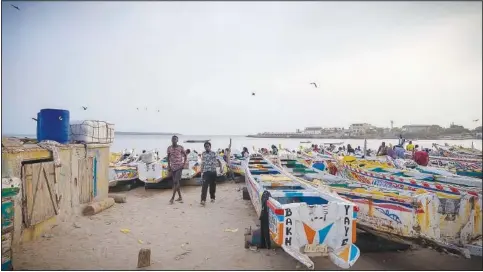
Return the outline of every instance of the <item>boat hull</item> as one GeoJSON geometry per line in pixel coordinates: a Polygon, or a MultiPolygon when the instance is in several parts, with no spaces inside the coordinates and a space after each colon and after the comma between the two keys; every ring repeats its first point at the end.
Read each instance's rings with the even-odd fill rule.
{"type": "MultiPolygon", "coordinates": [[[[481,194],[476,190],[462,191],[467,189],[455,186],[442,185],[439,183],[405,178],[389,175],[371,172],[363,169],[344,165],[342,173],[346,177],[361,183],[375,186],[381,188],[403,190],[415,192],[430,192],[436,194],[439,203],[438,210],[440,237],[439,242],[450,247],[457,247],[462,248],[476,240],[481,239],[482,231],[483,215],[481,210],[482,204],[481,194]]],[[[428,218],[429,221],[436,220],[433,218],[428,218]]]]}
{"type": "Polygon", "coordinates": [[[293,191],[272,190],[278,186],[297,185],[302,188],[298,182],[292,182],[276,175],[281,172],[266,160],[261,159],[262,165],[253,164],[254,160],[250,159],[245,168],[245,180],[252,203],[258,215],[262,216],[262,194],[268,191],[272,193],[266,202],[269,221],[269,231],[272,241],[283,248],[287,253],[311,269],[315,266],[309,257],[322,256],[329,257],[332,262],[342,268],[349,268],[354,264],[360,255],[359,249],[354,245],[357,213],[354,204],[344,200],[336,201],[329,196],[325,199],[321,193],[315,190],[293,191]],[[276,176],[263,177],[259,173],[271,173],[276,176]],[[272,178],[272,181],[264,179],[272,178]]]}

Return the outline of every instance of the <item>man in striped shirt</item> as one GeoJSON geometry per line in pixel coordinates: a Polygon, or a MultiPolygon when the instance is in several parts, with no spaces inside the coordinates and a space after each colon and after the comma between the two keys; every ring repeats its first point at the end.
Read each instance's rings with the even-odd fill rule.
{"type": "Polygon", "coordinates": [[[176,201],[182,203],[182,198],[180,190],[180,182],[184,165],[188,162],[186,154],[182,146],[177,144],[178,138],[175,134],[172,138],[172,145],[168,147],[167,151],[168,169],[171,173],[172,178],[173,182],[173,193],[172,197],[168,203],[173,204],[176,193],[177,191],[179,197],[176,201]]]}

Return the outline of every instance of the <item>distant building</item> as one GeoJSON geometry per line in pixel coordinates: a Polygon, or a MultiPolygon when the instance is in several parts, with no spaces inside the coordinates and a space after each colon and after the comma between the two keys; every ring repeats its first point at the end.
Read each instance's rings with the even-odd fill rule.
{"type": "Polygon", "coordinates": [[[322,129],[322,133],[335,133],[344,131],[344,128],[342,127],[334,127],[330,128],[324,128],[322,129]]]}
{"type": "Polygon", "coordinates": [[[402,127],[402,132],[409,133],[419,133],[428,132],[431,127],[431,125],[406,125],[402,127]]]}
{"type": "Polygon", "coordinates": [[[321,134],[321,132],[323,128],[321,127],[307,127],[304,129],[304,133],[307,134],[321,134]]]}
{"type": "Polygon", "coordinates": [[[364,134],[368,131],[372,129],[375,129],[375,127],[369,124],[365,123],[356,123],[350,125],[349,130],[351,134],[364,134]]]}

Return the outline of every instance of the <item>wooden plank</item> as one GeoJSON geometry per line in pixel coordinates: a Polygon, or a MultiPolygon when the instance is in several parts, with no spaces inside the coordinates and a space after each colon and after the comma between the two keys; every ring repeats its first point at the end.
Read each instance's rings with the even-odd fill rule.
{"type": "MultiPolygon", "coordinates": [[[[48,176],[46,171],[44,167],[43,170],[43,172],[47,186],[47,187],[51,201],[52,205],[53,205],[56,216],[58,214],[58,210],[57,205],[55,198],[55,193],[52,189],[50,183],[51,183],[48,176]]],[[[54,168],[54,180],[55,178],[55,166],[54,168]]]]}
{"type": "Polygon", "coordinates": [[[56,170],[53,162],[42,162],[44,163],[27,164],[23,166],[22,173],[24,174],[22,178],[24,195],[23,198],[25,207],[24,222],[26,227],[30,227],[46,220],[58,214],[58,208],[55,200],[57,195],[51,181],[55,178],[55,172],[56,170]]]}
{"type": "Polygon", "coordinates": [[[93,198],[93,157],[86,157],[88,158],[79,159],[78,166],[78,177],[79,177],[78,181],[79,185],[79,200],[81,204],[89,203],[93,198]]]}

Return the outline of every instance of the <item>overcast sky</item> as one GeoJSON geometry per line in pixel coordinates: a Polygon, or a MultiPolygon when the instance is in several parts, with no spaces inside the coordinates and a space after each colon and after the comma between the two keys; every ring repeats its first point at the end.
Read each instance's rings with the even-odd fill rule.
{"type": "Polygon", "coordinates": [[[482,108],[482,2],[175,2],[15,2],[20,11],[11,7],[9,2],[2,2],[2,133],[35,133],[35,122],[31,120],[41,108],[70,109],[71,120],[94,119],[111,121],[121,131],[176,132],[186,134],[243,134],[267,131],[290,131],[307,126],[348,127],[351,123],[364,122],[389,128],[391,119],[397,127],[407,124],[436,124],[448,127],[451,121],[472,128],[480,125],[482,108]],[[310,82],[317,82],[318,88],[311,87],[310,82]],[[85,112],[80,106],[88,106],[85,112]]]}

